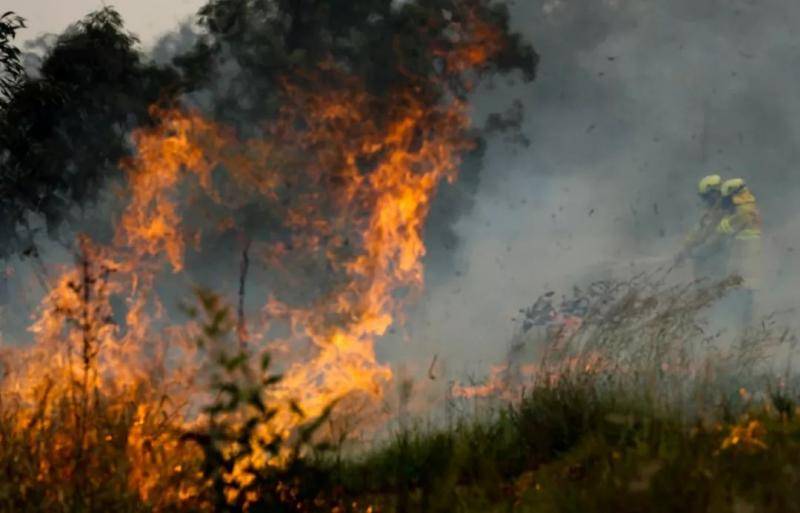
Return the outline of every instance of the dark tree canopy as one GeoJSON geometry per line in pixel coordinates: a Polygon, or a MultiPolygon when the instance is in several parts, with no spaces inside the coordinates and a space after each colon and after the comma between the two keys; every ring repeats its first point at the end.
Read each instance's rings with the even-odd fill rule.
{"type": "Polygon", "coordinates": [[[0,16],[0,105],[6,102],[13,95],[14,89],[21,80],[24,75],[24,69],[21,60],[21,51],[12,43],[18,30],[25,27],[24,20],[12,12],[6,12],[0,16]]]}
{"type": "MultiPolygon", "coordinates": [[[[389,97],[386,93],[413,82],[418,87],[431,88],[431,76],[447,76],[454,82],[462,78],[458,69],[448,69],[441,55],[456,44],[450,31],[452,23],[470,23],[468,19],[453,19],[460,13],[470,13],[481,23],[498,27],[508,38],[509,43],[492,63],[498,72],[520,69],[529,81],[534,78],[538,58],[531,48],[520,41],[519,36],[509,34],[507,9],[503,4],[493,5],[483,0],[427,0],[423,2],[408,2],[397,8],[394,0],[367,0],[356,2],[349,0],[211,0],[199,13],[201,25],[208,31],[193,52],[176,60],[179,67],[198,84],[216,79],[223,68],[239,70],[224,87],[215,89],[217,110],[221,117],[259,118],[269,114],[278,104],[279,82],[283,77],[317,69],[321,62],[331,61],[363,79],[369,91],[378,96],[389,97]]],[[[443,91],[428,91],[434,102],[443,91]]],[[[461,84],[452,83],[456,92],[461,84]]]]}
{"type": "MultiPolygon", "coordinates": [[[[485,73],[504,73],[519,69],[526,80],[533,80],[539,56],[517,36],[509,33],[507,8],[485,0],[428,0],[398,4],[392,0],[211,0],[197,14],[203,33],[189,51],[174,57],[172,65],[160,66],[146,60],[137,48],[137,39],[126,31],[119,13],[107,7],[86,17],[62,34],[43,59],[39,77],[22,77],[18,51],[8,43],[22,20],[7,16],[0,25],[0,57],[10,59],[4,70],[9,100],[0,109],[0,239],[0,257],[27,251],[34,247],[32,219],[41,219],[51,235],[94,202],[105,185],[121,176],[118,163],[131,153],[130,130],[154,122],[147,109],[158,102],[168,104],[181,98],[199,107],[213,118],[247,130],[274,116],[283,100],[281,82],[287,77],[308,82],[303,87],[327,86],[321,64],[330,63],[361,80],[368,92],[376,98],[376,113],[386,109],[393,100],[392,92],[413,87],[431,106],[447,97],[467,95],[473,77],[465,76],[442,57],[459,42],[450,31],[453,24],[486,23],[499,28],[507,40],[501,52],[486,65],[485,73]]],[[[466,178],[473,188],[480,165],[480,145],[466,178]]],[[[453,202],[464,201],[469,192],[455,194],[453,202]]]]}
{"type": "MultiPolygon", "coordinates": [[[[215,118],[247,130],[272,116],[285,101],[281,82],[288,76],[297,81],[307,77],[306,87],[336,88],[336,76],[320,70],[320,63],[331,63],[359,79],[375,100],[370,117],[377,120],[392,110],[398,91],[414,90],[429,105],[434,105],[452,96],[465,96],[476,78],[445,60],[462,43],[453,29],[454,25],[482,24],[477,29],[493,27],[506,41],[496,56],[479,71],[487,75],[519,72],[525,80],[533,80],[538,62],[536,52],[509,29],[509,14],[505,5],[482,0],[429,0],[403,3],[399,8],[394,0],[212,0],[199,12],[199,21],[205,31],[193,50],[174,60],[191,88],[211,91],[212,101],[200,100],[215,118]]],[[[429,265],[442,262],[445,269],[458,239],[453,229],[454,221],[470,208],[479,181],[485,145],[476,131],[476,147],[462,164],[458,181],[441,189],[426,225],[426,236],[429,265]]],[[[244,226],[262,225],[271,216],[254,205],[239,222],[244,226]]]]}
{"type": "Polygon", "coordinates": [[[60,36],[43,60],[39,77],[23,79],[15,88],[12,96],[0,115],[0,212],[3,220],[0,230],[3,255],[29,249],[32,243],[27,224],[31,214],[41,216],[49,231],[55,231],[71,211],[91,203],[104,183],[118,175],[117,162],[128,152],[127,135],[132,128],[148,121],[147,106],[161,97],[175,79],[175,73],[143,63],[135,47],[137,40],[123,29],[121,17],[113,9],[106,8],[87,17],[60,36]]]}

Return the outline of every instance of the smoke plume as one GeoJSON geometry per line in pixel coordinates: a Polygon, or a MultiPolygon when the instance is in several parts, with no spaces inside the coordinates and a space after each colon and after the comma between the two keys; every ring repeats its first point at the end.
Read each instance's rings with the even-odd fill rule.
{"type": "MultiPolygon", "coordinates": [[[[497,83],[475,95],[479,117],[497,109],[506,97],[521,98],[525,114],[521,127],[531,146],[511,148],[500,140],[488,145],[486,168],[477,187],[473,211],[460,219],[456,230],[463,243],[443,285],[431,291],[416,311],[415,322],[407,335],[411,346],[407,354],[438,354],[451,375],[486,371],[488,363],[503,360],[514,326],[510,319],[547,289],[568,292],[573,285],[596,279],[623,276],[668,263],[699,213],[695,191],[698,178],[713,172],[746,179],[757,197],[764,220],[766,282],[762,291],[762,311],[784,310],[798,305],[791,278],[798,269],[798,232],[793,226],[799,207],[792,197],[800,188],[800,174],[795,173],[800,104],[795,87],[799,54],[795,36],[800,5],[789,0],[747,1],[684,0],[678,1],[547,0],[513,3],[511,23],[542,54],[537,81],[532,84],[497,83]]],[[[688,268],[673,271],[676,280],[691,280],[688,268]]]]}

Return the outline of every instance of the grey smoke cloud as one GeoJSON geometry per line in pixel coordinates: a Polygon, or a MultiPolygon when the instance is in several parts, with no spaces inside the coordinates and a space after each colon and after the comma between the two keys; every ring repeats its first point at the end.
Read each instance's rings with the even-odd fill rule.
{"type": "Polygon", "coordinates": [[[791,0],[739,1],[698,0],[660,1],[549,0],[512,3],[514,27],[533,43],[542,58],[537,81],[526,86],[502,84],[476,95],[476,119],[512,98],[521,98],[527,110],[523,130],[533,144],[528,148],[512,148],[496,143],[491,145],[472,213],[460,219],[457,231],[462,238],[457,265],[446,285],[432,288],[416,310],[406,347],[381,344],[387,355],[431,353],[449,361],[450,372],[480,368],[503,359],[513,327],[511,317],[547,289],[565,290],[589,276],[607,276],[607,270],[623,275],[633,262],[640,269],[654,266],[672,256],[697,213],[694,189],[699,178],[711,172],[746,178],[758,199],[765,222],[767,280],[763,308],[787,308],[800,300],[794,288],[800,234],[796,227],[800,175],[796,170],[800,102],[798,98],[800,4],[791,0]]]}
{"type": "MultiPolygon", "coordinates": [[[[647,267],[673,255],[683,234],[696,217],[695,182],[711,170],[748,179],[761,204],[768,246],[770,306],[792,305],[797,299],[791,279],[799,266],[800,238],[795,224],[800,208],[793,198],[800,188],[800,176],[795,170],[800,103],[798,97],[800,5],[792,0],[626,0],[525,0],[511,4],[513,27],[531,41],[542,58],[536,83],[497,83],[474,94],[476,122],[483,122],[487,113],[504,110],[515,97],[525,104],[523,131],[532,143],[527,147],[491,142],[471,211],[461,215],[455,228],[461,243],[444,247],[453,258],[429,263],[429,289],[411,313],[409,325],[380,342],[379,356],[391,362],[410,361],[423,372],[435,353],[453,375],[482,370],[503,358],[513,329],[511,318],[546,289],[564,290],[587,277],[624,272],[632,261],[647,267]]],[[[157,42],[153,56],[164,63],[195,39],[189,25],[157,42]]],[[[431,251],[431,259],[440,259],[443,250],[431,251]]],[[[229,274],[235,275],[237,262],[231,260],[229,274]]]]}

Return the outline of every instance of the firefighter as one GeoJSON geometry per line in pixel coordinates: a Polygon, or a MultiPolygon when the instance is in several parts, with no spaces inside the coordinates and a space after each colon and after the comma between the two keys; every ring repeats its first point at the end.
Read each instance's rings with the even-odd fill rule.
{"type": "Polygon", "coordinates": [[[752,324],[755,312],[756,295],[761,285],[762,263],[762,219],[754,196],[743,179],[738,178],[723,182],[721,188],[722,204],[724,215],[717,227],[717,238],[726,242],[729,254],[726,274],[739,276],[742,282],[733,292],[738,320],[742,326],[748,326],[752,324]]]}
{"type": "Polygon", "coordinates": [[[716,230],[725,215],[722,205],[721,188],[723,182],[720,175],[714,174],[702,178],[698,184],[698,193],[703,206],[703,211],[699,221],[685,239],[681,250],[676,257],[676,264],[680,264],[687,258],[691,258],[695,280],[708,279],[719,280],[723,279],[726,266],[725,259],[726,255],[723,238],[717,236],[716,230]]]}

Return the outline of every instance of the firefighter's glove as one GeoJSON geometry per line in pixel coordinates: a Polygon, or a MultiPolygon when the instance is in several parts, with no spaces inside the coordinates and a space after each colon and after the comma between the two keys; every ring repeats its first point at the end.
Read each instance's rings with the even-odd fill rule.
{"type": "Polygon", "coordinates": [[[731,223],[729,218],[724,218],[719,224],[717,229],[719,233],[726,235],[730,235],[734,233],[734,229],[731,223]]]}

